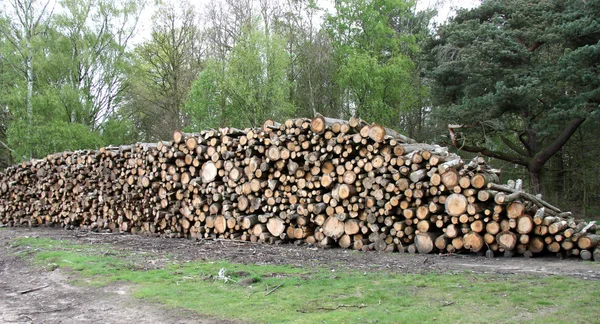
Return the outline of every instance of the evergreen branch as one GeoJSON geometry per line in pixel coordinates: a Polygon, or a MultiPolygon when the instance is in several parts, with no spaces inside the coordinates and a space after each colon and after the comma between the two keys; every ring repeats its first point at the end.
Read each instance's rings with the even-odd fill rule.
{"type": "MultiPolygon", "coordinates": [[[[528,143],[528,142],[525,137],[528,134],[525,132],[523,132],[518,135],[519,140],[524,146],[527,151],[531,152],[531,148],[528,143]]],[[[526,155],[529,156],[531,155],[526,155]]]]}
{"type": "Polygon", "coordinates": [[[14,150],[7,145],[7,144],[0,140],[0,144],[7,149],[12,153],[14,153],[14,150]]]}
{"type": "Polygon", "coordinates": [[[527,152],[523,149],[518,146],[503,135],[500,135],[500,138],[504,144],[516,153],[523,156],[527,156],[527,152]]]}
{"type": "Polygon", "coordinates": [[[459,143],[454,133],[454,129],[457,128],[464,127],[461,125],[448,125],[450,135],[452,142],[452,146],[464,151],[474,153],[479,153],[489,157],[491,157],[510,162],[524,166],[528,166],[529,162],[529,159],[524,158],[515,154],[513,154],[492,150],[486,148],[475,146],[470,146],[465,144],[465,140],[463,143],[459,143]]]}
{"type": "Polygon", "coordinates": [[[529,52],[533,52],[537,49],[544,44],[544,42],[538,41],[534,43],[528,50],[529,52]]]}
{"type": "Polygon", "coordinates": [[[529,162],[528,160],[514,154],[507,153],[493,150],[488,150],[490,149],[475,146],[462,145],[458,146],[454,146],[459,149],[468,152],[475,153],[479,153],[486,156],[510,162],[524,166],[528,166],[529,162]]]}
{"type": "Polygon", "coordinates": [[[563,147],[579,127],[586,119],[585,117],[580,117],[572,120],[570,122],[559,137],[554,140],[553,143],[548,146],[537,154],[534,157],[537,162],[543,164],[547,161],[563,147]]]}

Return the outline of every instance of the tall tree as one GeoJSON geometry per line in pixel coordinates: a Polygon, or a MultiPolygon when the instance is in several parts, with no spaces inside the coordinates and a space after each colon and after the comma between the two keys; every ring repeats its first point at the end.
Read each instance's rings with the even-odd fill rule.
{"type": "MultiPolygon", "coordinates": [[[[408,54],[415,65],[410,77],[407,81],[410,83],[411,95],[403,97],[403,102],[404,112],[401,114],[398,129],[402,130],[410,137],[420,141],[430,141],[432,132],[430,95],[428,81],[425,74],[427,63],[427,52],[422,50],[409,52],[408,54]]],[[[394,30],[398,33],[411,35],[414,39],[416,44],[421,48],[428,43],[431,35],[430,24],[437,14],[436,8],[429,8],[417,11],[416,6],[412,8],[413,14],[405,19],[396,21],[393,25],[394,30]]]]}
{"type": "MultiPolygon", "coordinates": [[[[7,136],[6,132],[10,118],[10,111],[7,109],[9,100],[6,98],[11,91],[12,85],[10,80],[13,79],[14,71],[6,59],[6,45],[8,42],[4,33],[0,33],[0,168],[3,168],[11,164],[12,156],[12,150],[7,143],[7,136]]],[[[8,24],[7,17],[0,16],[0,29],[5,30],[8,28],[8,24]]]]}
{"type": "Polygon", "coordinates": [[[459,12],[455,18],[440,28],[433,41],[432,56],[434,67],[431,74],[434,84],[432,91],[439,106],[439,115],[448,122],[465,126],[457,130],[452,144],[462,150],[481,154],[518,164],[528,169],[534,191],[541,192],[540,179],[544,166],[569,140],[576,131],[586,120],[593,118],[596,122],[600,100],[599,78],[600,46],[600,1],[565,0],[531,1],[507,0],[486,0],[478,8],[459,12]]]}
{"type": "Polygon", "coordinates": [[[2,27],[2,37],[7,41],[0,45],[0,53],[13,71],[0,70],[2,79],[10,85],[2,88],[2,102],[8,117],[5,121],[7,143],[16,160],[42,156],[55,151],[97,147],[103,144],[102,125],[118,105],[123,87],[123,76],[128,64],[127,44],[135,28],[140,8],[140,0],[131,0],[118,2],[111,0],[65,0],[45,2],[14,0],[2,27]],[[51,15],[54,5],[59,8],[51,15]]]}
{"type": "Polygon", "coordinates": [[[334,81],[336,66],[333,56],[333,50],[330,38],[322,28],[322,15],[326,12],[319,7],[317,1],[311,0],[287,0],[282,4],[280,17],[276,18],[273,25],[276,32],[284,37],[286,44],[285,49],[291,60],[287,70],[289,85],[289,102],[296,107],[295,116],[308,117],[314,116],[317,112],[330,116],[337,116],[339,112],[339,88],[334,81]]]}
{"type": "Polygon", "coordinates": [[[295,95],[294,102],[297,107],[297,114],[301,116],[313,116],[318,113],[334,117],[340,116],[341,96],[341,88],[336,82],[337,65],[331,40],[325,31],[319,29],[315,34],[303,39],[298,45],[294,78],[295,82],[295,95]]]}
{"type": "Polygon", "coordinates": [[[102,121],[115,111],[125,85],[124,80],[129,63],[127,48],[136,29],[140,12],[143,7],[143,1],[137,0],[116,1],[112,0],[60,0],[62,11],[55,16],[56,31],[49,57],[54,60],[49,72],[51,78],[61,83],[58,91],[67,122],[85,124],[93,131],[99,129],[102,121]]]}
{"type": "Polygon", "coordinates": [[[344,0],[335,2],[335,13],[327,18],[326,27],[330,34],[339,67],[336,80],[346,93],[346,106],[342,114],[357,116],[391,126],[398,125],[398,121],[405,108],[404,103],[409,101],[414,91],[409,81],[414,67],[410,55],[418,50],[414,36],[394,27],[410,19],[413,15],[413,3],[405,0],[344,0]]]}
{"type": "Polygon", "coordinates": [[[261,125],[264,120],[270,118],[281,120],[291,115],[292,107],[288,100],[287,94],[289,87],[287,77],[287,68],[289,64],[289,58],[284,49],[284,41],[279,35],[269,32],[265,28],[266,24],[259,24],[257,20],[244,28],[227,56],[222,60],[209,60],[206,67],[194,84],[186,105],[186,111],[191,118],[193,127],[226,125],[237,127],[255,127],[261,125]]]}
{"type": "Polygon", "coordinates": [[[147,139],[162,139],[169,138],[174,130],[183,128],[186,118],[182,110],[193,81],[197,76],[200,70],[203,49],[200,40],[197,17],[194,7],[187,1],[182,4],[163,4],[157,10],[154,16],[151,39],[138,46],[135,50],[137,58],[136,67],[129,79],[131,88],[128,93],[127,108],[132,116],[137,119],[136,123],[142,127],[147,139]]]}
{"type": "Polygon", "coordinates": [[[233,49],[230,58],[228,70],[227,87],[230,95],[236,107],[229,114],[230,118],[243,117],[238,125],[246,125],[255,127],[262,124],[264,120],[270,118],[281,119],[289,116],[290,110],[287,93],[288,89],[287,70],[289,59],[284,50],[284,41],[279,35],[271,34],[255,25],[251,25],[233,49]]]}
{"type": "MultiPolygon", "coordinates": [[[[27,130],[25,134],[26,138],[25,142],[27,146],[31,146],[31,137],[33,117],[33,107],[34,81],[35,73],[33,64],[34,56],[40,49],[44,35],[50,26],[49,22],[52,16],[53,10],[53,6],[52,1],[48,0],[44,1],[30,0],[10,0],[7,12],[9,14],[5,17],[6,23],[2,24],[1,29],[4,38],[10,45],[4,53],[3,57],[12,67],[16,71],[24,78],[27,91],[23,99],[25,109],[21,113],[26,121],[27,130]]],[[[31,158],[33,153],[30,149],[29,152],[23,152],[25,158],[31,158]]]]}

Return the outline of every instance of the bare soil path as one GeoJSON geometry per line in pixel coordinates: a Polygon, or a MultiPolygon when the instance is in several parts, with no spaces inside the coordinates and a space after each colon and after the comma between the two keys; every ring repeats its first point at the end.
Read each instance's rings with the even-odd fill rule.
{"type": "Polygon", "coordinates": [[[71,284],[69,275],[61,271],[49,271],[33,267],[14,255],[15,249],[9,242],[20,237],[42,237],[71,240],[80,243],[107,245],[129,252],[143,252],[150,255],[161,256],[169,255],[169,259],[178,261],[199,260],[226,260],[237,263],[274,264],[284,264],[309,267],[343,268],[364,271],[389,271],[398,273],[457,272],[520,274],[541,276],[560,275],[600,281],[600,262],[586,262],[577,258],[562,260],[553,257],[525,258],[499,258],[491,259],[470,255],[418,255],[371,252],[365,253],[340,249],[318,249],[307,246],[257,244],[227,241],[198,241],[147,237],[131,235],[104,234],[48,228],[23,229],[11,228],[0,230],[0,323],[137,323],[141,320],[146,323],[229,323],[224,320],[210,318],[184,310],[168,308],[153,304],[145,304],[131,296],[131,287],[113,285],[99,289],[71,284]],[[23,294],[19,292],[39,287],[43,288],[23,294]]]}

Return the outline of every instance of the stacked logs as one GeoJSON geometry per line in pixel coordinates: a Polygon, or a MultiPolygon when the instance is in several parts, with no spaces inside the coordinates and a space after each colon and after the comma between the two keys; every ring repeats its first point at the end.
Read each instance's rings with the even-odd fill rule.
{"type": "Polygon", "coordinates": [[[218,238],[270,243],[281,242],[310,243],[325,247],[337,246],[362,250],[453,253],[467,251],[493,256],[498,254],[531,256],[543,253],[554,253],[561,257],[577,255],[584,259],[600,259],[595,224],[579,221],[539,198],[523,191],[521,181],[510,181],[505,185],[499,185],[498,171],[488,166],[480,156],[466,163],[458,156],[437,145],[420,144],[392,130],[354,118],[348,121],[319,116],[313,119],[291,119],[282,124],[267,120],[261,129],[243,129],[225,128],[192,133],[175,132],[171,141],[59,153],[10,167],[0,176],[0,221],[10,226],[60,225],[67,228],[82,228],[95,231],[126,232],[199,239],[218,238]]]}

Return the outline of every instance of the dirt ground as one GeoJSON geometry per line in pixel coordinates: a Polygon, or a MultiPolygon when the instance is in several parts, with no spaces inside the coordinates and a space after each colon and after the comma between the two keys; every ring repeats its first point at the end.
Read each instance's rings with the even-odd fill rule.
{"type": "Polygon", "coordinates": [[[98,244],[109,244],[124,251],[152,253],[156,255],[169,255],[177,261],[198,260],[228,260],[235,263],[276,264],[285,264],[310,267],[345,268],[363,271],[390,271],[399,273],[460,272],[513,274],[518,273],[540,276],[560,275],[600,281],[600,263],[584,262],[577,258],[562,260],[552,257],[541,257],[529,259],[520,257],[487,259],[483,257],[471,255],[418,255],[371,252],[364,253],[340,249],[318,249],[310,246],[280,245],[270,245],[225,241],[195,241],[183,239],[154,238],[134,235],[103,234],[47,228],[24,229],[10,228],[0,230],[0,323],[136,323],[142,321],[146,323],[232,323],[224,320],[211,318],[183,310],[145,304],[131,296],[131,287],[114,285],[100,289],[71,285],[69,275],[61,271],[47,271],[29,266],[22,260],[14,256],[15,250],[10,245],[11,240],[21,237],[45,237],[57,239],[68,239],[79,243],[98,244]],[[37,287],[45,288],[23,294],[19,292],[37,287]]]}

